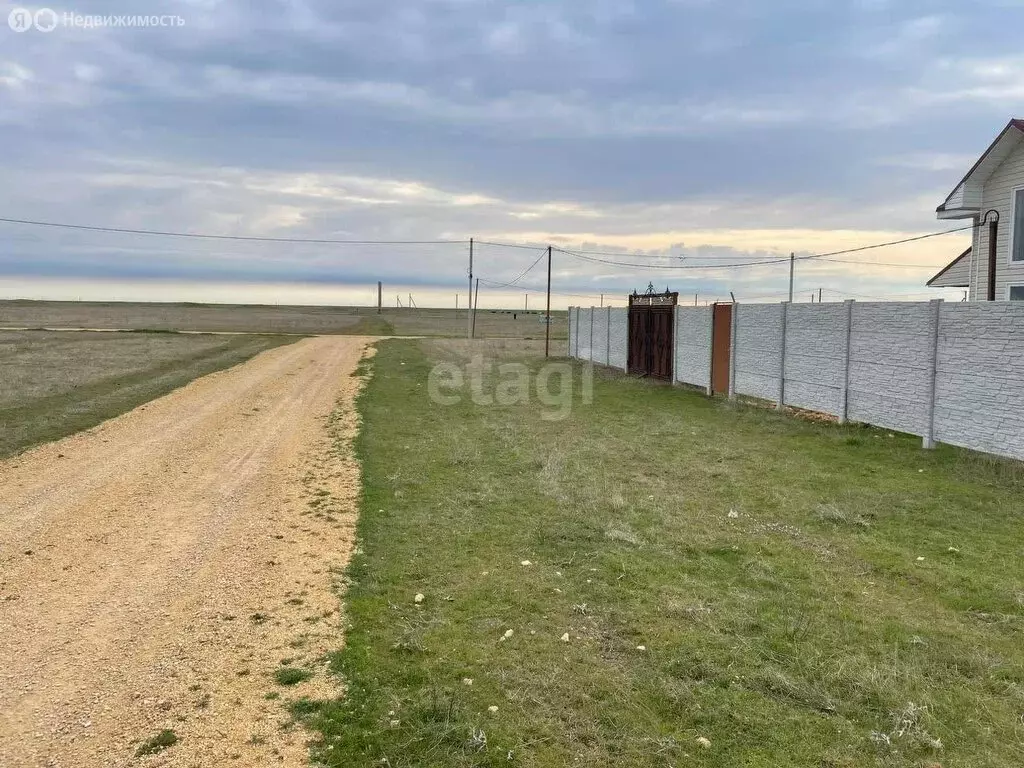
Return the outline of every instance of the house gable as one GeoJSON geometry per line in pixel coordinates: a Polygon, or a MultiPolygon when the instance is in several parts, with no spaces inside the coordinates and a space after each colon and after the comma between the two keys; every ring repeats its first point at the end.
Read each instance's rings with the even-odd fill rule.
{"type": "Polygon", "coordinates": [[[938,219],[954,219],[969,218],[980,215],[983,202],[984,188],[987,182],[1009,157],[1021,148],[1024,143],[1024,119],[1012,119],[970,170],[936,210],[938,219]]]}
{"type": "Polygon", "coordinates": [[[947,288],[967,288],[970,284],[972,248],[968,248],[964,252],[927,282],[928,287],[947,288]]]}

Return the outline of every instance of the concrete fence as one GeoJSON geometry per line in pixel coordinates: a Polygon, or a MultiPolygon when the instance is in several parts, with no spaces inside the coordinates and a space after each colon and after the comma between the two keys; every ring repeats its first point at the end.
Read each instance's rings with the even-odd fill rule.
{"type": "MultiPolygon", "coordinates": [[[[927,448],[941,442],[1024,460],[1024,302],[948,303],[937,301],[921,303],[762,304],[733,305],[730,345],[713,344],[713,307],[680,307],[675,308],[673,381],[711,390],[712,349],[729,349],[729,396],[749,396],[836,416],[840,422],[855,421],[919,435],[927,448]]],[[[625,370],[627,362],[628,309],[570,308],[569,356],[625,370]]]]}

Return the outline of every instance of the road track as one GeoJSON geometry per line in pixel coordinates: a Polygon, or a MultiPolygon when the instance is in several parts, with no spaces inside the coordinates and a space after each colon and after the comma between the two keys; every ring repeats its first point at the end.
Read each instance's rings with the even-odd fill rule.
{"type": "Polygon", "coordinates": [[[308,733],[290,723],[285,704],[290,698],[339,696],[338,683],[326,674],[324,654],[343,644],[338,582],[352,547],[360,475],[349,446],[358,426],[353,401],[361,381],[352,375],[371,339],[331,335],[307,339],[265,352],[237,367],[205,377],[93,429],[0,462],[0,767],[51,766],[62,768],[145,765],[196,766],[306,765],[308,733]],[[160,753],[139,758],[135,754],[144,741],[163,729],[174,730],[178,743],[160,753]],[[273,678],[281,663],[315,673],[310,680],[284,687],[273,678]]]}

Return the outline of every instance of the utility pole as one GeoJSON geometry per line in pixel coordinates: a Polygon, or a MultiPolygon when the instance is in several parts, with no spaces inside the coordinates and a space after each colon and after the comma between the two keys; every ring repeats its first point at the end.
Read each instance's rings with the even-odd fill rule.
{"type": "Polygon", "coordinates": [[[400,299],[400,296],[396,294],[396,306],[400,308],[403,306],[400,299]]]}
{"type": "Polygon", "coordinates": [[[819,287],[818,296],[818,303],[822,303],[822,291],[823,289],[819,287]]]}
{"type": "Polygon", "coordinates": [[[457,313],[459,306],[459,297],[458,292],[455,296],[455,307],[456,313],[457,313]]]}
{"type": "Polygon", "coordinates": [[[698,295],[699,294],[695,293],[694,304],[695,307],[698,306],[698,295]]]}
{"type": "MultiPolygon", "coordinates": [[[[469,294],[470,310],[472,310],[473,270],[474,240],[470,237],[469,246],[469,294]]],[[[473,322],[472,311],[467,313],[467,335],[472,340],[473,329],[472,324],[473,322]]]]}
{"type": "Polygon", "coordinates": [[[377,305],[377,312],[379,315],[382,311],[382,282],[378,280],[377,305]]]}
{"type": "Polygon", "coordinates": [[[470,338],[475,338],[475,325],[479,296],[479,284],[480,280],[478,277],[476,281],[475,294],[471,315],[470,338]]]}
{"type": "Polygon", "coordinates": [[[545,346],[545,358],[549,357],[550,337],[550,328],[551,316],[550,312],[551,294],[551,279],[552,257],[552,248],[549,244],[547,254],[548,258],[547,271],[547,294],[546,317],[545,346]]]}
{"type": "Polygon", "coordinates": [[[529,293],[525,294],[525,305],[524,309],[527,313],[529,310],[529,293]]]}
{"type": "Polygon", "coordinates": [[[794,279],[795,261],[795,253],[791,252],[790,259],[789,295],[789,302],[792,303],[793,301],[794,279]]]}
{"type": "Polygon", "coordinates": [[[604,302],[603,304],[604,298],[604,294],[601,294],[600,297],[600,305],[602,309],[604,306],[604,302]]]}

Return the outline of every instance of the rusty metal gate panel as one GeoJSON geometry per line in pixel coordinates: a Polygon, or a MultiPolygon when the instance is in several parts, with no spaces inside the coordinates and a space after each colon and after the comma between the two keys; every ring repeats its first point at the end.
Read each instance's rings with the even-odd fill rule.
{"type": "Polygon", "coordinates": [[[627,370],[630,374],[652,377],[671,381],[673,373],[674,329],[674,312],[678,297],[677,292],[654,293],[652,285],[646,294],[632,294],[629,298],[627,370]]]}
{"type": "Polygon", "coordinates": [[[733,304],[716,304],[713,307],[712,369],[711,374],[712,392],[726,395],[729,391],[729,386],[731,351],[731,333],[733,304]]]}

